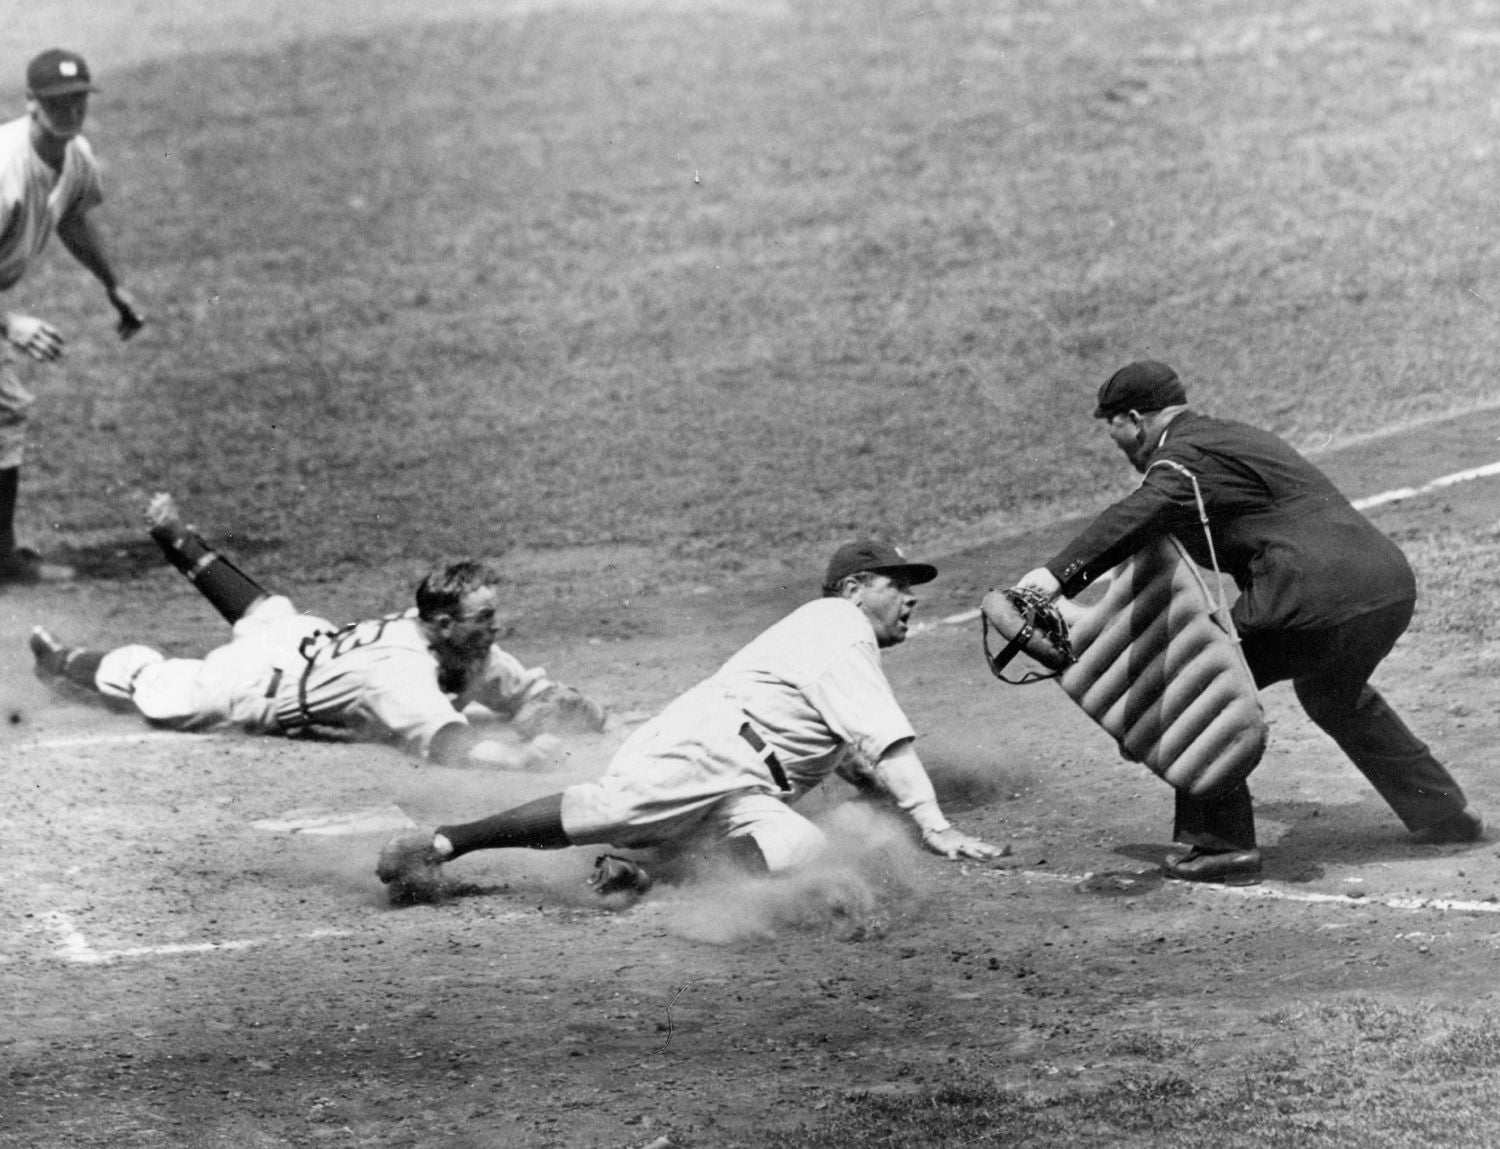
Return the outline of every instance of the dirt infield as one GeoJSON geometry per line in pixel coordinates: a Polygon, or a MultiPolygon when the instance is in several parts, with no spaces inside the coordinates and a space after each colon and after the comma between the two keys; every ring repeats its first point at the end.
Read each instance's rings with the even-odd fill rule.
{"type": "MultiPolygon", "coordinates": [[[[136,1146],[411,1145],[474,1146],[733,1146],[814,1121],[846,1091],[914,1092],[961,1071],[1045,1093],[1158,1068],[1164,1049],[1177,1069],[1210,1071],[1285,1048],[1290,1017],[1315,1026],[1311,1005],[1355,994],[1437,1008],[1489,998],[1500,922],[1500,864],[1493,844],[1466,850],[1411,846],[1386,808],[1278,689],[1268,693],[1274,744],[1256,779],[1269,879],[1243,890],[1197,889],[1158,881],[1171,807],[1166,788],[1123,761],[1053,687],[1003,688],[990,679],[965,616],[981,589],[1043,557],[1049,539],[1038,534],[947,556],[922,613],[927,625],[887,661],[948,808],[962,826],[1013,848],[1001,863],[956,865],[920,855],[901,825],[831,789],[811,800],[842,845],[836,865],[806,884],[665,888],[632,908],[597,904],[582,884],[595,851],[474,856],[453,867],[463,893],[444,906],[389,910],[371,871],[378,844],[397,826],[469,815],[543,793],[601,766],[617,734],[572,742],[563,769],[530,776],[414,768],[392,753],[344,744],[165,734],[46,690],[27,676],[23,634],[32,621],[94,627],[92,640],[163,631],[185,646],[213,640],[215,622],[171,572],[0,597],[8,806],[0,981],[9,1019],[0,1043],[8,1083],[0,1145],[136,1146]],[[833,888],[867,912],[831,912],[833,888]]],[[[518,620],[512,649],[605,697],[628,722],[692,681],[810,588],[789,586],[748,601],[719,594],[637,602],[628,628],[543,632],[518,620]]],[[[1452,764],[1481,809],[1500,810],[1500,789],[1489,766],[1500,720],[1491,685],[1500,645],[1416,633],[1404,640],[1379,677],[1381,688],[1452,764]]],[[[1357,494],[1374,495],[1361,470],[1378,456],[1385,490],[1485,462],[1499,428],[1471,418],[1324,460],[1357,494]]],[[[1372,509],[1393,534],[1435,519],[1494,523],[1497,479],[1475,479],[1372,509]]]]}

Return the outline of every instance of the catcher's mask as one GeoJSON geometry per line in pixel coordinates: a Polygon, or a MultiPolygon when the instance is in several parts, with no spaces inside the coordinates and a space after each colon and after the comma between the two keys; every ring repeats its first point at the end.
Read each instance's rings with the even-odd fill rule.
{"type": "Polygon", "coordinates": [[[1016,587],[1003,591],[992,591],[985,597],[981,609],[981,635],[986,661],[995,676],[1007,684],[1022,685],[1056,678],[1074,661],[1066,623],[1055,605],[1044,595],[1028,588],[1016,587]],[[1006,677],[1004,670],[1017,654],[1024,652],[1047,668],[1049,673],[1030,671],[1018,678],[1006,677]],[[991,628],[1007,642],[998,652],[992,651],[990,643],[991,628]]]}

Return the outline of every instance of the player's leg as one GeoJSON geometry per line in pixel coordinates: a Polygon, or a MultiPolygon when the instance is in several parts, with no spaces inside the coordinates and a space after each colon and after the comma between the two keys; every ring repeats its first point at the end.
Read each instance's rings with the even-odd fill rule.
{"type": "Polygon", "coordinates": [[[1419,840],[1437,843],[1475,841],[1483,835],[1483,820],[1469,809],[1461,786],[1367,680],[1410,622],[1412,604],[1400,604],[1362,616],[1335,629],[1335,647],[1318,672],[1294,679],[1294,690],[1308,716],[1329,735],[1419,840]]]}
{"type": "Polygon", "coordinates": [[[234,625],[259,602],[269,596],[268,592],[223,555],[213,549],[192,527],[184,525],[174,499],[168,494],[158,494],[151,500],[146,513],[148,529],[169,563],[185,575],[227,621],[234,625]]]}
{"type": "Polygon", "coordinates": [[[752,791],[725,798],[715,806],[704,820],[703,833],[712,836],[712,853],[747,872],[776,875],[789,873],[806,866],[828,847],[827,838],[817,826],[777,797],[760,791],[752,791]]]}
{"type": "Polygon", "coordinates": [[[442,891],[441,865],[464,854],[486,849],[560,849],[576,844],[564,830],[562,818],[563,795],[559,792],[469,823],[442,825],[433,830],[402,834],[390,840],[381,851],[375,873],[390,889],[392,900],[399,902],[431,901],[442,891]]]}
{"type": "Polygon", "coordinates": [[[34,658],[34,667],[37,677],[46,682],[63,682],[102,694],[98,684],[97,674],[105,655],[104,651],[66,645],[45,627],[37,626],[30,632],[29,645],[34,658]]]}
{"type": "Polygon", "coordinates": [[[70,567],[45,561],[33,550],[18,546],[15,523],[29,409],[34,397],[21,383],[11,359],[12,353],[7,344],[0,348],[0,584],[30,584],[69,580],[77,573],[70,567]]]}

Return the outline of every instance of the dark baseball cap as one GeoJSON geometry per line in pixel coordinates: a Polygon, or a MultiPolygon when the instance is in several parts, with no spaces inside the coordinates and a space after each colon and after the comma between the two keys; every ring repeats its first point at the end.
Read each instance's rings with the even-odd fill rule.
{"type": "Polygon", "coordinates": [[[87,64],[80,55],[63,49],[51,49],[36,56],[27,67],[27,91],[36,98],[49,98],[82,92],[95,92],[87,64]]]}
{"type": "Polygon", "coordinates": [[[845,544],[836,551],[829,564],[824,581],[824,589],[833,589],[845,577],[863,571],[903,577],[912,585],[927,583],[936,577],[937,569],[931,564],[910,562],[897,547],[883,542],[866,540],[845,544]]]}
{"type": "Polygon", "coordinates": [[[1185,403],[1187,399],[1185,388],[1172,368],[1157,361],[1146,360],[1134,362],[1116,371],[1101,387],[1098,394],[1098,405],[1094,413],[1095,419],[1107,419],[1132,410],[1151,411],[1185,403]]]}

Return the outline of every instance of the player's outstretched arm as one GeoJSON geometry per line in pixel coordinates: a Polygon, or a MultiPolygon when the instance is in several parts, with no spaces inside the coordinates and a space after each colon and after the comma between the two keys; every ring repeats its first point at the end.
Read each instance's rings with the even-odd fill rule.
{"type": "Polygon", "coordinates": [[[75,259],[98,279],[105,288],[111,305],[115,308],[118,318],[116,329],[122,339],[129,339],[145,325],[146,320],[133,295],[120,282],[101,234],[86,212],[76,212],[59,219],[56,230],[59,240],[75,259]]]}
{"type": "Polygon", "coordinates": [[[872,778],[919,827],[924,848],[949,859],[973,859],[984,860],[1003,856],[1006,851],[955,828],[943,814],[930,779],[916,752],[913,742],[908,739],[887,749],[870,773],[872,778]]]}

